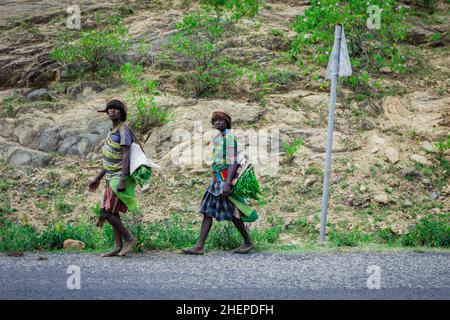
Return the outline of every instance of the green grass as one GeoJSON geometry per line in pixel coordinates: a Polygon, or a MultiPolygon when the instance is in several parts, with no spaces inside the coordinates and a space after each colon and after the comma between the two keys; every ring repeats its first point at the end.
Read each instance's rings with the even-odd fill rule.
{"type": "MultiPolygon", "coordinates": [[[[87,217],[75,224],[56,222],[48,226],[43,230],[39,232],[31,225],[9,221],[2,219],[0,226],[0,252],[19,252],[43,250],[49,251],[62,249],[64,241],[68,239],[84,241],[86,250],[105,250],[113,245],[112,227],[108,223],[102,228],[97,228],[87,217]]],[[[139,213],[125,216],[124,223],[137,241],[133,248],[133,252],[143,252],[149,250],[174,250],[189,247],[195,244],[199,236],[199,227],[186,222],[181,214],[176,213],[160,222],[146,223],[139,222],[141,217],[139,213]]],[[[236,228],[230,222],[214,223],[205,246],[207,250],[220,249],[232,249],[237,247],[242,243],[242,239],[236,228]]],[[[282,230],[282,220],[269,214],[272,227],[260,230],[255,228],[249,227],[250,234],[258,249],[261,249],[277,240],[282,230]]]]}

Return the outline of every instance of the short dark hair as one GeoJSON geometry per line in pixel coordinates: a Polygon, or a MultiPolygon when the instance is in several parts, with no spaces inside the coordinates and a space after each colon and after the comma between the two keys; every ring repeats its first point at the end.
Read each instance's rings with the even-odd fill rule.
{"type": "Polygon", "coordinates": [[[122,121],[125,121],[126,119],[127,114],[126,113],[124,104],[118,100],[112,100],[108,102],[106,106],[106,110],[107,110],[111,108],[115,108],[119,109],[121,113],[121,117],[122,121]]]}

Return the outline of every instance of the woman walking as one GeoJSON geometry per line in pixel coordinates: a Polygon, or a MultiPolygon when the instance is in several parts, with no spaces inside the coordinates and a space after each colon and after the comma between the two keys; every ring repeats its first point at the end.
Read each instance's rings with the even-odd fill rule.
{"type": "Polygon", "coordinates": [[[137,205],[136,199],[134,195],[135,183],[129,172],[130,160],[130,148],[134,140],[134,134],[125,123],[127,115],[127,107],[125,102],[120,98],[113,98],[107,102],[105,109],[97,112],[106,112],[112,123],[112,127],[105,141],[102,151],[103,161],[102,159],[103,168],[95,178],[90,181],[89,186],[89,191],[93,192],[97,190],[101,180],[105,175],[106,179],[106,185],[101,205],[100,216],[98,225],[101,226],[106,219],[113,227],[114,241],[114,247],[113,251],[102,255],[103,257],[124,256],[131,250],[134,240],[129,232],[122,223],[120,216],[120,212],[125,213],[129,210],[134,211],[137,205]]]}
{"type": "Polygon", "coordinates": [[[231,183],[237,171],[237,141],[231,132],[231,116],[223,110],[218,110],[213,113],[211,121],[213,127],[219,131],[217,136],[213,140],[213,149],[212,154],[213,160],[212,165],[213,175],[213,179],[205,193],[199,211],[203,214],[203,218],[200,237],[195,246],[189,249],[183,249],[182,252],[186,254],[191,254],[200,255],[204,254],[204,244],[212,226],[213,218],[219,221],[227,220],[231,220],[242,236],[243,238],[243,245],[234,251],[237,253],[249,253],[254,247],[244,223],[241,218],[243,213],[228,198],[231,194],[231,183]]]}

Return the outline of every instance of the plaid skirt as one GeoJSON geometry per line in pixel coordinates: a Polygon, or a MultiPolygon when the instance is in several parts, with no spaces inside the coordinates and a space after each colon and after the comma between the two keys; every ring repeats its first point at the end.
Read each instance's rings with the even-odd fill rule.
{"type": "Polygon", "coordinates": [[[240,218],[241,216],[240,212],[228,198],[221,196],[226,183],[225,181],[217,181],[213,180],[210,184],[203,197],[200,207],[199,212],[203,214],[207,215],[219,221],[228,220],[235,218],[240,218]]]}

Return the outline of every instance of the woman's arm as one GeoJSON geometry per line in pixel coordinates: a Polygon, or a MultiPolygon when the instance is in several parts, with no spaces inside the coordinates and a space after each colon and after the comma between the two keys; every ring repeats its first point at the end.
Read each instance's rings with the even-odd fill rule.
{"type": "Polygon", "coordinates": [[[232,158],[230,159],[234,162],[228,167],[227,174],[226,184],[225,186],[222,195],[226,197],[230,195],[231,193],[231,183],[236,173],[238,167],[237,160],[237,145],[235,145],[234,148],[234,153],[232,158]]]}
{"type": "Polygon", "coordinates": [[[103,168],[96,177],[90,181],[89,186],[89,191],[91,192],[95,192],[98,187],[103,176],[104,176],[106,172],[103,168]]]}
{"type": "Polygon", "coordinates": [[[130,147],[128,146],[122,146],[122,152],[123,156],[122,161],[122,167],[119,185],[118,186],[118,191],[122,191],[121,192],[125,190],[125,182],[126,178],[129,173],[130,157],[130,147]]]}

